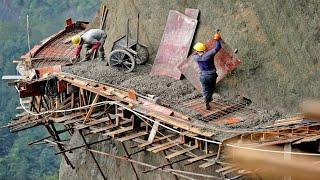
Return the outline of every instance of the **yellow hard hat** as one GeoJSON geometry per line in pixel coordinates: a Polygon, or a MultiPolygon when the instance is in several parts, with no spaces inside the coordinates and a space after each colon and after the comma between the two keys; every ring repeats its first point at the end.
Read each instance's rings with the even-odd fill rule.
{"type": "Polygon", "coordinates": [[[206,45],[202,43],[199,42],[197,43],[196,44],[193,48],[195,50],[199,52],[204,52],[206,49],[206,45]]]}
{"type": "Polygon", "coordinates": [[[71,40],[73,45],[79,45],[81,41],[81,36],[80,35],[77,35],[73,36],[71,40]]]}

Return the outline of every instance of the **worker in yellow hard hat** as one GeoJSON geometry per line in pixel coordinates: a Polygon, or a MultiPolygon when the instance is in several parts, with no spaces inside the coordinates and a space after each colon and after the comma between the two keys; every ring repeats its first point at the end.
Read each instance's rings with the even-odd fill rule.
{"type": "Polygon", "coordinates": [[[73,44],[77,46],[75,53],[75,58],[78,59],[80,58],[80,53],[83,45],[85,45],[86,49],[86,59],[84,60],[89,60],[90,56],[92,55],[94,51],[98,50],[99,52],[99,56],[102,61],[104,60],[104,50],[103,46],[105,42],[107,36],[105,32],[103,30],[97,29],[90,29],[82,35],[77,35],[73,36],[71,40],[73,44]]]}
{"type": "Polygon", "coordinates": [[[220,30],[217,30],[217,33],[212,37],[215,41],[215,48],[208,50],[205,44],[199,42],[193,47],[196,52],[193,56],[193,59],[197,62],[201,72],[200,76],[200,80],[202,87],[203,94],[205,101],[205,107],[208,111],[210,108],[210,104],[209,104],[212,100],[212,96],[215,89],[216,84],[216,80],[218,76],[216,72],[216,68],[214,62],[214,56],[218,53],[222,46],[221,45],[221,41],[220,43],[221,37],[220,30]]]}

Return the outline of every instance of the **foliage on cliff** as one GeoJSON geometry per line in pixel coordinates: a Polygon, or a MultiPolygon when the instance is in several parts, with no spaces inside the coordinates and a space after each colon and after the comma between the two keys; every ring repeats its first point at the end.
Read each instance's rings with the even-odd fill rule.
{"type": "MultiPolygon", "coordinates": [[[[44,1],[40,0],[15,0],[11,1],[3,0],[0,3],[2,12],[0,14],[0,40],[1,44],[0,51],[0,76],[7,75],[16,75],[15,66],[11,61],[18,58],[23,54],[27,52],[26,19],[27,13],[30,17],[31,41],[32,45],[64,27],[64,20],[69,16],[74,19],[85,20],[91,20],[92,16],[99,7],[99,0],[94,1],[78,0],[48,0],[44,1]]],[[[21,133],[17,135],[12,134],[6,129],[0,129],[0,179],[30,179],[34,180],[41,179],[58,179],[59,157],[54,157],[54,149],[46,146],[37,146],[29,147],[27,143],[48,135],[40,128],[35,130],[21,133]]],[[[3,80],[0,84],[0,126],[5,125],[16,114],[21,113],[14,109],[18,106],[18,99],[14,88],[8,86],[3,80]]]]}

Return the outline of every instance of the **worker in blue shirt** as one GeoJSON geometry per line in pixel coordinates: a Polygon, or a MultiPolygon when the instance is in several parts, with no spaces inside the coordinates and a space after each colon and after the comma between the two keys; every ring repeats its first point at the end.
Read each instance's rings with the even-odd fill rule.
{"type": "Polygon", "coordinates": [[[221,48],[221,42],[220,44],[221,36],[219,30],[214,36],[215,43],[215,47],[211,50],[207,51],[206,45],[202,43],[198,43],[193,47],[196,52],[193,56],[193,59],[197,62],[201,72],[200,76],[200,80],[202,87],[203,94],[205,101],[205,106],[207,110],[210,110],[210,104],[209,104],[212,100],[212,96],[215,89],[216,84],[216,80],[218,76],[216,72],[216,68],[213,60],[212,59],[219,51],[221,48]]]}

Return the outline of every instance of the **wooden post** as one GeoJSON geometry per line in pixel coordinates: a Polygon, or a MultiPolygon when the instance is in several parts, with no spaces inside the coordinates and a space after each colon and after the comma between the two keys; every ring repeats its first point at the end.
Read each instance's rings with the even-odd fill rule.
{"type": "MultiPolygon", "coordinates": [[[[284,144],[284,153],[285,151],[284,156],[284,160],[291,160],[291,154],[289,153],[285,153],[288,152],[292,152],[292,148],[291,143],[288,143],[284,144]]],[[[290,180],[293,178],[289,175],[285,175],[284,178],[284,180],[290,180]]]]}
{"type": "MultiPolygon", "coordinates": [[[[89,110],[86,116],[84,121],[86,122],[86,120],[87,122],[90,117],[93,111],[94,107],[95,106],[92,106],[89,108],[89,110]]],[[[93,104],[97,103],[98,99],[99,99],[99,95],[97,93],[92,103],[92,105],[95,105],[93,104]]]]}
{"type": "Polygon", "coordinates": [[[148,138],[148,142],[150,143],[153,142],[154,139],[157,131],[158,131],[159,123],[160,122],[156,120],[154,123],[150,132],[150,134],[148,138]]]}

